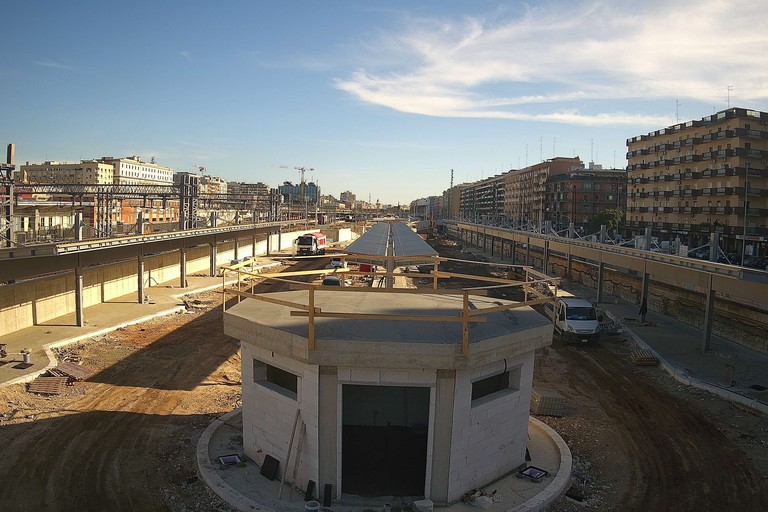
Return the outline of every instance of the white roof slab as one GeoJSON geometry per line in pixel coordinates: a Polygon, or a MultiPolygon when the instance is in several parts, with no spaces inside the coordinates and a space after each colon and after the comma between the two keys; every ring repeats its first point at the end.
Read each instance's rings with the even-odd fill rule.
{"type": "MultiPolygon", "coordinates": [[[[551,344],[552,322],[528,306],[482,315],[485,323],[471,323],[469,331],[469,354],[465,356],[462,350],[462,322],[419,321],[349,318],[315,318],[315,350],[309,351],[308,344],[309,328],[307,316],[291,316],[293,308],[254,299],[247,299],[224,312],[224,332],[243,341],[311,364],[360,367],[423,368],[466,368],[518,355],[551,344]]],[[[462,309],[462,295],[403,294],[372,291],[368,293],[318,289],[315,293],[315,306],[324,312],[392,315],[460,317],[462,309]]],[[[272,298],[303,304],[308,304],[308,292],[304,290],[270,293],[272,298]]],[[[481,309],[513,302],[480,296],[470,296],[470,309],[481,309]]]]}

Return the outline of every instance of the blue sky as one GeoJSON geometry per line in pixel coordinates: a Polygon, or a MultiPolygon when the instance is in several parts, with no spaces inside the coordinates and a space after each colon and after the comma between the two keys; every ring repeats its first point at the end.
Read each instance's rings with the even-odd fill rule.
{"type": "Polygon", "coordinates": [[[626,138],[735,106],[768,111],[768,31],[768,1],[677,0],[615,1],[324,1],[60,1],[12,0],[4,2],[0,56],[0,144],[17,143],[17,163],[137,155],[181,171],[194,172],[196,164],[227,180],[279,184],[300,179],[295,167],[315,168],[307,177],[329,195],[349,190],[362,199],[402,204],[447,190],[453,168],[455,184],[481,179],[556,156],[577,156],[610,167],[625,167],[626,138]]]}

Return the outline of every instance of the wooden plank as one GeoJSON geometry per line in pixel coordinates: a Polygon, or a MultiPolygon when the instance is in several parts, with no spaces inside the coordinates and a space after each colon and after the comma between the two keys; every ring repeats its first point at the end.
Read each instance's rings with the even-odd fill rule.
{"type": "Polygon", "coordinates": [[[70,362],[61,362],[54,368],[48,371],[55,376],[65,376],[77,381],[85,379],[91,376],[94,372],[93,370],[85,366],[70,362]]]}
{"type": "MultiPolygon", "coordinates": [[[[374,320],[411,321],[459,322],[465,322],[463,316],[435,315],[406,315],[384,314],[375,314],[346,312],[326,312],[316,308],[313,318],[342,318],[351,319],[374,320]]],[[[289,315],[299,317],[310,317],[309,312],[303,311],[291,311],[289,315]]],[[[474,323],[484,323],[488,320],[482,317],[471,316],[468,321],[474,323]]]]}
{"type": "Polygon", "coordinates": [[[69,377],[38,377],[28,385],[28,392],[33,393],[51,395],[60,394],[64,392],[69,381],[69,377]]]}

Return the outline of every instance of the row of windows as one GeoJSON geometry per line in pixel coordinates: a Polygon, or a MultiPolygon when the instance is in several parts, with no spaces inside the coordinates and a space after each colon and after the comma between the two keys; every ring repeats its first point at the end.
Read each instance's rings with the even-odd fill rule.
{"type": "MultiPolygon", "coordinates": [[[[519,366],[472,382],[471,398],[473,403],[485,398],[484,402],[512,391],[520,390],[522,367],[519,366]]],[[[253,363],[253,378],[255,383],[262,385],[294,400],[297,400],[298,384],[298,376],[254,358],[253,363]]]]}

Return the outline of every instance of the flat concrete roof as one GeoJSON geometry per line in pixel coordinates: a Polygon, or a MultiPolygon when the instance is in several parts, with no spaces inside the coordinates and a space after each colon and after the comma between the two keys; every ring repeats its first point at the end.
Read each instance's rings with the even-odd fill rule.
{"type": "MultiPolygon", "coordinates": [[[[315,318],[316,339],[386,342],[435,343],[462,343],[462,324],[458,322],[379,320],[365,320],[354,318],[321,318],[315,318]]],[[[326,312],[365,314],[458,317],[462,310],[462,297],[457,295],[408,294],[375,292],[367,293],[317,290],[315,294],[315,306],[326,312]]],[[[303,337],[308,337],[308,318],[290,315],[292,308],[257,300],[245,300],[225,311],[229,315],[242,317],[254,322],[303,337]]],[[[549,320],[528,306],[485,315],[486,323],[472,323],[470,337],[472,342],[480,341],[551,324],[549,320]]],[[[470,309],[480,309],[514,303],[506,300],[478,296],[470,296],[470,309]]],[[[307,291],[297,291],[272,293],[268,296],[282,300],[307,304],[307,291]]]]}
{"type": "MultiPolygon", "coordinates": [[[[315,319],[315,350],[308,351],[309,324],[307,316],[292,316],[290,311],[298,309],[254,299],[247,299],[224,312],[224,333],[241,340],[311,364],[325,364],[375,367],[388,364],[398,368],[456,368],[473,366],[531,351],[551,343],[552,322],[528,306],[481,315],[486,322],[469,324],[469,356],[463,354],[463,322],[446,322],[432,319],[420,321],[388,319],[334,318],[320,317],[315,319]]],[[[367,293],[338,290],[331,291],[320,288],[315,292],[315,306],[324,312],[381,315],[434,316],[459,319],[463,306],[461,295],[390,293],[374,290],[367,293]]],[[[470,309],[482,309],[515,303],[510,301],[480,296],[470,296],[470,309]]],[[[304,290],[270,293],[271,298],[303,304],[308,304],[308,292],[304,290]]]]}

